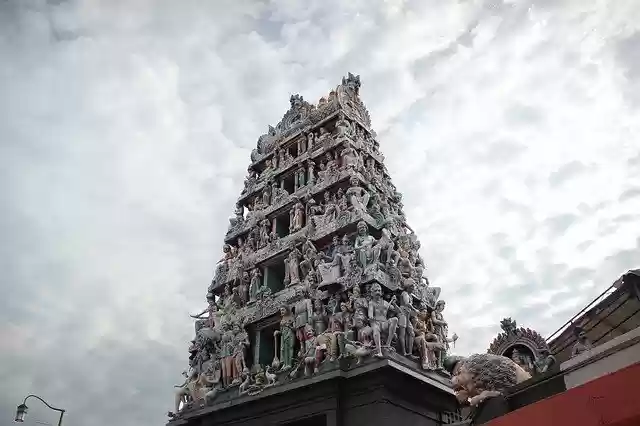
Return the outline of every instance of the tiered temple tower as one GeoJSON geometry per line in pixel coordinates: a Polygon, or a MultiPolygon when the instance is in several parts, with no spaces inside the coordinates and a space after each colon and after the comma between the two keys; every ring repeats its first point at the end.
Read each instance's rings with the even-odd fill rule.
{"type": "Polygon", "coordinates": [[[447,423],[456,405],[443,364],[450,343],[457,337],[449,337],[439,289],[430,286],[425,274],[425,264],[419,253],[420,242],[405,220],[401,195],[391,181],[366,109],[359,96],[360,78],[349,73],[337,88],[313,106],[297,94],[290,97],[290,108],[279,123],[259,138],[252,153],[247,178],[225,238],[224,252],[207,293],[208,307],[196,317],[195,336],[190,348],[190,371],[183,386],[177,389],[175,410],[170,415],[172,424],[269,424],[344,425],[367,424],[383,425],[405,421],[433,424],[447,423]]]}

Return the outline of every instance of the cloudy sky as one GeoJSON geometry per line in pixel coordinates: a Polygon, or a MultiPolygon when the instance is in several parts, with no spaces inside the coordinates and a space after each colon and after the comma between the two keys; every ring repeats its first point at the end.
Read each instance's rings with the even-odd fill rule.
{"type": "MultiPolygon", "coordinates": [[[[627,269],[640,266],[640,3],[634,0],[315,0],[102,0],[0,0],[0,183],[1,187],[0,426],[10,425],[13,408],[31,391],[68,410],[67,426],[162,425],[172,404],[173,389],[187,360],[187,344],[193,329],[188,314],[204,307],[206,291],[256,138],[282,117],[294,92],[313,102],[337,85],[347,71],[362,75],[361,95],[369,109],[394,182],[404,194],[408,218],[420,236],[432,283],[443,288],[450,328],[461,336],[457,352],[485,351],[505,315],[548,335],[627,269]]],[[[55,424],[57,417],[33,404],[29,420],[55,424]]]]}

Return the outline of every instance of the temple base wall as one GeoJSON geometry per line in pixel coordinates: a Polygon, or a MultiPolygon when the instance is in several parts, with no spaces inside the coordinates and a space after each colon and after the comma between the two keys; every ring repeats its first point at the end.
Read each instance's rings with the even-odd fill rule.
{"type": "Polygon", "coordinates": [[[381,365],[358,369],[350,372],[337,371],[267,389],[258,395],[242,397],[216,404],[188,414],[169,423],[170,426],[223,426],[232,425],[253,426],[282,425],[295,426],[381,426],[407,424],[418,426],[434,426],[448,423],[454,420],[457,406],[454,394],[440,383],[426,379],[389,360],[382,360],[381,365]]]}

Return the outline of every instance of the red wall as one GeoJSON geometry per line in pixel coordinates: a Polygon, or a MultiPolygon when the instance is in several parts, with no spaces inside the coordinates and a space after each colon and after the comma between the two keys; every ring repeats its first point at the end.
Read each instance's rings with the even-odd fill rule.
{"type": "Polygon", "coordinates": [[[616,372],[568,390],[562,393],[519,409],[497,419],[490,421],[486,426],[640,426],[640,362],[616,372]]]}

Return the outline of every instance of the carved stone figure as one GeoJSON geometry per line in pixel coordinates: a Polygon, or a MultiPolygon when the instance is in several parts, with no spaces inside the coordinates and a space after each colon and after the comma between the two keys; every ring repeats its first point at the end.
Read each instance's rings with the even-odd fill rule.
{"type": "Polygon", "coordinates": [[[336,141],[350,136],[351,132],[351,125],[346,119],[343,113],[340,113],[338,120],[336,123],[336,141]]]}
{"type": "Polygon", "coordinates": [[[574,334],[576,337],[576,342],[572,348],[571,357],[572,358],[581,354],[582,353],[592,349],[592,344],[586,335],[586,333],[583,328],[577,326],[574,330],[574,334]]]}
{"type": "Polygon", "coordinates": [[[309,151],[313,151],[314,148],[315,136],[313,132],[309,132],[307,135],[307,143],[306,150],[309,151]]]}
{"type": "Polygon", "coordinates": [[[300,263],[301,253],[296,246],[291,251],[288,256],[285,260],[285,278],[284,282],[285,286],[288,286],[300,283],[300,263]]]}
{"type": "Polygon", "coordinates": [[[365,272],[370,266],[377,267],[380,252],[380,247],[375,245],[376,241],[375,238],[368,233],[368,226],[363,220],[357,223],[357,234],[354,245],[357,260],[359,264],[365,272]]]}
{"type": "Polygon", "coordinates": [[[549,349],[545,348],[540,351],[539,359],[535,361],[535,370],[536,374],[543,374],[547,372],[552,367],[556,365],[556,358],[550,353],[549,349]]]}
{"type": "Polygon", "coordinates": [[[240,325],[236,323],[234,326],[234,349],[233,353],[234,361],[234,376],[233,383],[236,384],[241,382],[241,373],[248,369],[246,363],[246,353],[250,345],[249,337],[246,331],[244,331],[240,325]]]}
{"type": "Polygon", "coordinates": [[[280,310],[281,319],[280,324],[280,329],[275,331],[275,333],[280,339],[280,353],[281,371],[286,371],[292,369],[294,347],[295,343],[294,324],[294,320],[287,306],[282,306],[280,310]]]}
{"type": "Polygon", "coordinates": [[[372,298],[368,306],[368,316],[372,328],[374,341],[376,346],[376,351],[375,356],[379,357],[383,357],[381,339],[382,333],[387,333],[387,338],[385,347],[390,347],[391,343],[396,331],[398,319],[394,317],[387,318],[388,310],[395,301],[395,296],[392,297],[391,302],[385,301],[382,297],[382,289],[379,283],[374,283],[371,287],[372,298]]]}
{"type": "Polygon", "coordinates": [[[359,181],[357,177],[353,176],[350,179],[350,183],[351,187],[347,190],[347,194],[346,194],[349,199],[350,204],[354,211],[364,214],[367,212],[367,207],[369,200],[369,193],[363,188],[359,186],[359,181]]]}
{"type": "Polygon", "coordinates": [[[300,344],[300,355],[302,355],[303,348],[306,340],[307,340],[308,330],[313,329],[312,325],[313,311],[312,303],[307,293],[303,291],[304,292],[299,292],[301,299],[294,304],[293,308],[294,320],[294,324],[296,332],[296,337],[300,344]]]}
{"type": "Polygon", "coordinates": [[[257,294],[259,289],[261,285],[261,274],[260,269],[256,267],[252,270],[250,283],[249,290],[249,299],[250,303],[254,303],[257,299],[257,294]]]}
{"type": "Polygon", "coordinates": [[[319,135],[316,141],[316,145],[326,148],[330,145],[332,141],[331,136],[323,126],[319,130],[319,135]]]}
{"type": "Polygon", "coordinates": [[[238,280],[239,282],[237,288],[237,292],[239,296],[238,305],[241,306],[245,306],[249,301],[249,291],[251,279],[249,274],[246,270],[242,273],[242,277],[238,280]]]}
{"type": "MultiPolygon", "coordinates": [[[[448,325],[444,318],[442,313],[446,304],[444,300],[439,300],[436,304],[435,309],[432,313],[431,320],[434,328],[434,332],[438,338],[439,342],[443,343],[444,348],[438,352],[437,367],[438,369],[442,369],[446,354],[449,349],[449,344],[450,340],[448,336],[448,325]]],[[[457,336],[454,333],[454,335],[457,340],[457,336]]]]}
{"type": "Polygon", "coordinates": [[[195,315],[191,315],[192,318],[197,319],[202,319],[204,314],[208,314],[206,318],[206,326],[211,329],[215,328],[217,324],[217,319],[218,311],[214,296],[210,292],[207,296],[208,306],[200,313],[195,315]]]}
{"type": "Polygon", "coordinates": [[[305,227],[304,207],[301,202],[297,202],[294,207],[292,222],[293,225],[292,232],[296,232],[300,230],[305,227]]]}
{"type": "Polygon", "coordinates": [[[264,247],[268,244],[269,240],[269,236],[270,232],[271,224],[269,219],[265,219],[260,222],[259,234],[258,245],[259,249],[264,247]]]}
{"type": "Polygon", "coordinates": [[[417,311],[412,305],[412,295],[414,284],[410,278],[405,283],[405,287],[401,293],[400,298],[398,317],[398,338],[400,349],[400,353],[406,356],[410,356],[413,351],[413,346],[415,334],[412,322],[412,319],[417,311]]]}
{"type": "Polygon", "coordinates": [[[349,144],[345,148],[341,153],[341,167],[347,169],[356,170],[358,165],[359,158],[358,154],[354,148],[354,147],[349,144]]]}
{"type": "Polygon", "coordinates": [[[426,310],[423,310],[417,315],[414,328],[415,330],[415,343],[418,349],[422,369],[427,370],[433,370],[437,368],[437,356],[435,350],[440,350],[444,349],[444,345],[440,343],[437,336],[434,332],[432,323],[431,322],[431,317],[426,310]]]}

